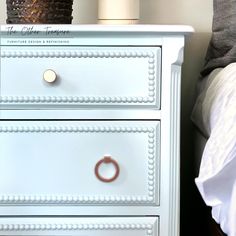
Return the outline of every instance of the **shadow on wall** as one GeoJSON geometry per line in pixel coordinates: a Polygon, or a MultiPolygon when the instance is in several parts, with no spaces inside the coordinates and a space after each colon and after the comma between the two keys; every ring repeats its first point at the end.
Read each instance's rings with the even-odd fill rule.
{"type": "Polygon", "coordinates": [[[98,0],[74,0],[73,9],[73,19],[72,23],[75,24],[96,24],[97,22],[98,0]]]}
{"type": "Polygon", "coordinates": [[[196,176],[195,166],[196,160],[194,145],[194,127],[190,119],[192,109],[194,104],[196,93],[196,86],[204,60],[211,34],[209,33],[195,33],[186,39],[185,55],[182,73],[182,85],[181,118],[181,231],[180,236],[189,236],[210,235],[208,225],[207,225],[209,214],[209,209],[207,209],[195,185],[194,180],[196,176]]]}
{"type": "Polygon", "coordinates": [[[0,6],[0,24],[5,24],[6,22],[6,5],[5,0],[3,4],[2,2],[4,1],[1,1],[0,6]]]}

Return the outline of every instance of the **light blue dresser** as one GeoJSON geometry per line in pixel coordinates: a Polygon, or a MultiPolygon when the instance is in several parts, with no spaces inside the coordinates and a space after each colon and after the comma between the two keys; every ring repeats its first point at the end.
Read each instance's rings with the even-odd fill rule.
{"type": "Polygon", "coordinates": [[[1,25],[0,118],[0,235],[40,235],[115,236],[177,236],[179,232],[179,180],[180,94],[181,66],[183,59],[184,37],[193,30],[188,26],[140,25],[119,26],[85,25],[1,25]]]}

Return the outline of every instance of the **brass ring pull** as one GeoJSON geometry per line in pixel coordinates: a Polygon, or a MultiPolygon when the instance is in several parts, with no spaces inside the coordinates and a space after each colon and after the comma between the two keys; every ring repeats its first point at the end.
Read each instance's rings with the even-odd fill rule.
{"type": "Polygon", "coordinates": [[[103,182],[111,182],[113,181],[118,177],[120,170],[118,163],[113,159],[109,156],[104,156],[104,158],[98,161],[95,167],[95,174],[98,179],[103,182]],[[112,164],[115,168],[115,174],[110,178],[106,178],[100,175],[99,170],[101,164],[112,164]]]}
{"type": "Polygon", "coordinates": [[[44,72],[43,77],[43,78],[46,82],[51,83],[55,82],[57,78],[57,76],[56,72],[51,69],[48,69],[44,72]]]}

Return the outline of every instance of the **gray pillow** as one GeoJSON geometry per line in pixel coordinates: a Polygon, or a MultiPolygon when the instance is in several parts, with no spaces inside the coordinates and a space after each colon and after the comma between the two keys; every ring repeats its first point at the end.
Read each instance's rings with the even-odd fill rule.
{"type": "Polygon", "coordinates": [[[214,69],[220,67],[224,67],[233,62],[236,62],[236,0],[213,0],[213,15],[212,32],[212,36],[208,48],[205,59],[205,64],[201,72],[202,76],[206,76],[208,74],[214,69]]]}

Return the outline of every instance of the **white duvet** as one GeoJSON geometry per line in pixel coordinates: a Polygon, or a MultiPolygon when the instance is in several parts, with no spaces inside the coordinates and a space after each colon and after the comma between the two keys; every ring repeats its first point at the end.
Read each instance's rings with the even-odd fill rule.
{"type": "Polygon", "coordinates": [[[212,215],[216,222],[219,223],[223,231],[230,236],[236,236],[236,63],[232,63],[223,69],[217,69],[213,71],[205,81],[204,87],[196,102],[192,115],[192,119],[198,127],[208,138],[203,154],[201,162],[199,174],[195,181],[198,188],[206,204],[212,207],[212,215]]]}

